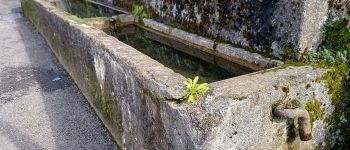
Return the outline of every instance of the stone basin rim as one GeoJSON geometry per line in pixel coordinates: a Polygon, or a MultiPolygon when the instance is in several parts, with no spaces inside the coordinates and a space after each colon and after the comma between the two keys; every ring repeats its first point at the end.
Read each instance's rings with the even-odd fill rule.
{"type": "MultiPolygon", "coordinates": [[[[71,26],[76,28],[80,30],[88,30],[95,34],[106,36],[104,37],[97,38],[93,36],[88,37],[93,38],[105,48],[101,49],[108,53],[112,56],[115,56],[114,58],[118,58],[120,56],[116,56],[118,52],[116,47],[127,47],[127,49],[139,54],[137,55],[145,58],[141,58],[148,62],[151,61],[153,62],[154,68],[160,68],[167,73],[172,75],[173,77],[178,79],[182,79],[175,82],[171,82],[169,86],[164,79],[156,78],[158,77],[148,70],[136,69],[142,76],[143,78],[154,81],[161,84],[166,87],[165,90],[161,90],[162,86],[158,86],[156,91],[157,91],[163,96],[167,99],[172,100],[176,100],[183,99],[186,94],[186,90],[183,83],[185,80],[187,78],[180,74],[175,72],[171,69],[167,67],[155,60],[144,54],[143,54],[136,49],[127,44],[120,41],[116,38],[103,32],[102,30],[91,25],[86,25],[86,23],[80,23],[73,19],[71,19],[74,15],[68,13],[61,10],[48,1],[37,0],[35,1],[40,1],[39,5],[48,9],[52,13],[60,16],[64,20],[68,20],[71,26]],[[107,44],[103,41],[108,41],[108,44],[107,44]],[[116,42],[117,43],[122,45],[117,46],[116,42]],[[45,5],[42,3],[46,3],[45,5]],[[109,44],[114,43],[116,44],[109,44]]],[[[230,78],[209,83],[209,87],[215,87],[223,81],[242,76],[249,76],[257,73],[262,70],[246,74],[233,77],[230,78]]],[[[139,18],[129,14],[120,14],[119,16],[125,15],[134,17],[133,23],[138,22],[139,18]]],[[[112,18],[116,16],[110,17],[98,17],[101,18],[112,18]]],[[[135,24],[139,26],[141,24],[135,24]]],[[[177,29],[176,27],[171,29],[177,29]]],[[[151,20],[150,18],[146,20],[151,20]]],[[[162,76],[166,78],[166,76],[162,76]]]]}

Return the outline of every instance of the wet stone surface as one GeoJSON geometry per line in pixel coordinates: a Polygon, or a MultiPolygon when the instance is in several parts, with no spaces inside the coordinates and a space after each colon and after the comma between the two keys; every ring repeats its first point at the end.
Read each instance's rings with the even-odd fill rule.
{"type": "MultiPolygon", "coordinates": [[[[241,75],[240,73],[236,72],[232,72],[220,67],[216,65],[205,61],[199,58],[197,58],[166,45],[151,39],[147,37],[148,33],[145,31],[135,27],[136,26],[127,26],[123,27],[118,27],[120,28],[106,30],[107,33],[114,36],[123,42],[131,46],[137,50],[143,53],[156,60],[167,67],[182,75],[186,77],[193,78],[198,75],[200,78],[200,82],[207,82],[209,83],[241,75]]],[[[163,36],[159,38],[164,38],[163,36]]]]}

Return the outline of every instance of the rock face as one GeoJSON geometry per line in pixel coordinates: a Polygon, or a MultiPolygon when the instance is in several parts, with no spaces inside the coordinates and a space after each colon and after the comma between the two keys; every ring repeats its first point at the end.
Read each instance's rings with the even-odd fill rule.
{"type": "Polygon", "coordinates": [[[328,135],[328,127],[323,119],[332,114],[333,108],[327,92],[328,90],[320,79],[325,74],[326,70],[309,67],[291,67],[267,70],[216,82],[210,84],[210,92],[198,99],[196,104],[191,105],[184,102],[179,102],[186,94],[186,90],[183,85],[185,78],[159,63],[113,37],[106,34],[100,30],[84,24],[80,24],[70,15],[57,9],[46,0],[21,0],[25,16],[30,19],[49,44],[60,62],[69,73],[121,148],[126,149],[209,149],[264,149],[321,148],[331,139],[328,135]],[[321,103],[317,108],[322,110],[322,117],[314,120],[312,130],[313,140],[302,143],[294,131],[296,127],[295,120],[287,120],[275,118],[271,112],[276,104],[288,107],[303,107],[313,101],[321,103]]]}
{"type": "Polygon", "coordinates": [[[203,35],[219,39],[250,49],[254,49],[259,52],[285,58],[293,57],[297,51],[302,52],[306,50],[315,50],[322,40],[322,30],[324,25],[327,20],[328,16],[329,5],[327,0],[258,0],[220,0],[194,1],[170,0],[95,0],[112,5],[115,4],[120,7],[132,10],[132,6],[136,4],[142,4],[154,14],[153,17],[159,21],[172,25],[177,25],[189,31],[203,35]]]}
{"type": "Polygon", "coordinates": [[[329,18],[327,24],[329,24],[338,19],[340,19],[344,18],[349,19],[350,9],[350,1],[346,0],[329,0],[329,5],[330,9],[329,14],[329,18]]]}

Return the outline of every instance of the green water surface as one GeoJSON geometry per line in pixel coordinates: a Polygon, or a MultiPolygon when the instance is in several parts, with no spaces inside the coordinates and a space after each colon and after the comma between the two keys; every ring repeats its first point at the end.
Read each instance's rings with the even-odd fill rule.
{"type": "Polygon", "coordinates": [[[146,55],[156,60],[165,66],[182,75],[188,78],[192,78],[192,79],[196,76],[200,76],[200,81],[201,83],[205,82],[209,83],[233,77],[240,75],[226,70],[216,65],[207,62],[201,59],[177,50],[173,48],[156,41],[152,40],[145,36],[144,32],[140,29],[136,32],[131,31],[127,29],[108,29],[107,33],[117,38],[121,41],[131,46],[146,55]]]}

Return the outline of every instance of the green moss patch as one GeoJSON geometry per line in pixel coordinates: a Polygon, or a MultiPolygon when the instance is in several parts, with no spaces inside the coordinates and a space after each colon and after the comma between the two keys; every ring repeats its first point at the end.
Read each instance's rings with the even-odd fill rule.
{"type": "Polygon", "coordinates": [[[152,102],[157,102],[158,101],[158,97],[156,91],[152,90],[149,90],[149,94],[151,98],[152,102]]]}
{"type": "Polygon", "coordinates": [[[311,125],[313,126],[314,121],[318,120],[322,120],[324,119],[325,111],[323,107],[322,108],[323,103],[317,100],[313,100],[305,104],[305,108],[309,113],[311,121],[311,125]]]}
{"type": "Polygon", "coordinates": [[[286,106],[286,108],[299,108],[301,105],[301,103],[297,100],[294,99],[292,100],[287,101],[286,106]]]}
{"type": "Polygon", "coordinates": [[[285,93],[289,93],[289,87],[285,86],[283,88],[282,86],[282,91],[285,93]]]}
{"type": "Polygon", "coordinates": [[[106,115],[108,119],[112,119],[112,111],[111,100],[108,98],[104,98],[102,102],[103,102],[103,110],[106,115]]]}
{"type": "Polygon", "coordinates": [[[81,18],[79,18],[79,17],[74,15],[70,15],[70,18],[74,21],[80,24],[87,24],[87,21],[85,19],[81,18]]]}
{"type": "Polygon", "coordinates": [[[25,16],[31,20],[31,21],[37,29],[39,31],[41,26],[40,19],[38,14],[36,10],[34,9],[36,8],[33,8],[32,4],[29,3],[29,1],[25,0],[22,1],[22,6],[24,13],[25,16]]]}
{"type": "Polygon", "coordinates": [[[324,44],[323,44],[326,48],[334,51],[343,50],[350,50],[350,33],[347,27],[348,23],[348,20],[344,19],[341,19],[336,21],[330,26],[326,27],[325,32],[325,37],[324,44]]]}

